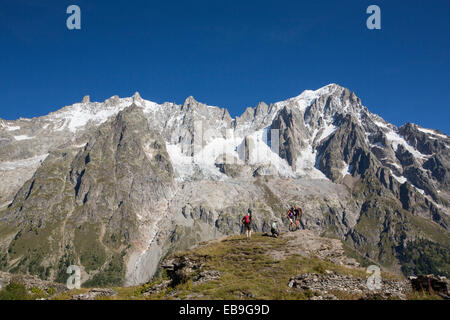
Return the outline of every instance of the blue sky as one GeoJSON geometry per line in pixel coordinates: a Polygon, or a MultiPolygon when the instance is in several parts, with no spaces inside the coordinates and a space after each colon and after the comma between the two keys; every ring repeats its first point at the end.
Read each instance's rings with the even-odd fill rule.
{"type": "Polygon", "coordinates": [[[450,105],[449,75],[450,67],[450,0],[417,1],[345,0],[316,1],[254,0],[227,1],[203,0],[175,1],[98,1],[66,0],[50,1],[0,0],[0,117],[6,119],[39,116],[79,101],[88,93],[93,101],[102,101],[113,95],[130,96],[138,90],[143,98],[157,102],[171,101],[181,104],[189,94],[202,102],[228,108],[232,116],[240,115],[248,106],[255,106],[259,101],[274,102],[298,95],[305,89],[315,89],[330,83],[337,83],[354,91],[371,111],[397,125],[412,122],[449,133],[450,105]],[[76,3],[81,9],[81,30],[71,31],[66,28],[66,7],[76,3]],[[376,3],[381,9],[382,30],[366,29],[366,7],[376,3]]]}

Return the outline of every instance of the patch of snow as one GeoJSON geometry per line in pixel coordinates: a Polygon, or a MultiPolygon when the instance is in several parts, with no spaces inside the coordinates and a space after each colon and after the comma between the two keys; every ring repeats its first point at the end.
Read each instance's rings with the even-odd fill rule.
{"type": "MultiPolygon", "coordinates": [[[[90,120],[97,124],[101,124],[108,120],[112,116],[113,116],[133,103],[133,98],[120,98],[117,104],[111,105],[107,103],[77,103],[67,108],[63,112],[52,115],[56,119],[62,119],[63,123],[61,127],[56,130],[60,131],[68,128],[71,132],[75,132],[80,128],[86,125],[90,120]]],[[[145,107],[152,108],[151,103],[145,103],[145,107]]]]}
{"type": "Polygon", "coordinates": [[[400,170],[402,170],[402,167],[398,164],[392,161],[389,161],[389,164],[399,169],[400,170]]]}
{"type": "Polygon", "coordinates": [[[344,178],[347,174],[351,174],[352,167],[353,166],[344,162],[343,163],[344,167],[343,168],[341,171],[341,174],[344,178]]]}
{"type": "Polygon", "coordinates": [[[395,152],[397,149],[399,144],[400,144],[412,154],[417,158],[423,159],[427,157],[427,156],[421,153],[410,145],[407,141],[398,134],[392,130],[391,130],[386,133],[386,138],[390,141],[395,152]]]}
{"type": "MultiPolygon", "coordinates": [[[[53,118],[62,120],[61,126],[55,130],[61,131],[66,128],[72,132],[76,132],[80,128],[86,125],[90,121],[91,121],[97,124],[101,124],[107,121],[111,117],[115,115],[124,109],[132,105],[133,103],[142,108],[145,113],[155,112],[156,109],[160,107],[160,105],[151,101],[129,97],[130,98],[120,98],[116,104],[110,104],[109,102],[99,103],[95,102],[81,103],[77,103],[67,108],[62,112],[54,114],[53,118]]],[[[49,125],[47,123],[44,129],[49,125]]]]}
{"type": "Polygon", "coordinates": [[[86,146],[87,145],[87,141],[86,143],[75,145],[72,146],[75,148],[82,148],[86,146]]]}
{"type": "Polygon", "coordinates": [[[297,106],[298,106],[300,110],[304,110],[312,104],[315,100],[321,96],[319,90],[314,91],[312,90],[306,90],[302,92],[299,96],[292,98],[293,102],[294,100],[297,106]]]}
{"type": "Polygon", "coordinates": [[[317,141],[319,142],[325,139],[335,132],[337,129],[338,128],[334,125],[330,123],[331,124],[326,124],[325,123],[324,130],[320,135],[320,136],[317,141]]]}
{"type": "Polygon", "coordinates": [[[15,140],[19,141],[32,139],[35,137],[30,137],[26,135],[21,135],[17,136],[14,136],[15,140]]]}
{"type": "Polygon", "coordinates": [[[298,108],[303,111],[313,103],[317,99],[323,95],[332,93],[333,90],[336,90],[337,86],[334,84],[330,84],[316,90],[306,90],[302,92],[299,96],[294,97],[287,100],[278,102],[273,105],[278,107],[282,107],[287,105],[291,103],[295,103],[298,108]]]}
{"type": "Polygon", "coordinates": [[[308,177],[314,179],[329,179],[315,166],[316,162],[317,154],[313,147],[307,147],[301,151],[297,159],[296,164],[296,169],[295,173],[300,177],[308,177]]]}
{"type": "Polygon", "coordinates": [[[392,173],[392,175],[400,184],[404,184],[407,180],[404,176],[399,177],[392,173]]]}
{"type": "Polygon", "coordinates": [[[423,195],[425,195],[425,191],[413,185],[416,190],[423,195]]]}
{"type": "Polygon", "coordinates": [[[155,112],[161,105],[158,104],[154,102],[146,100],[143,100],[143,109],[144,113],[155,112]]]}
{"type": "Polygon", "coordinates": [[[430,129],[420,128],[418,127],[417,129],[422,132],[436,136],[446,139],[448,137],[445,135],[437,133],[430,129]]]}
{"type": "Polygon", "coordinates": [[[15,131],[20,130],[21,127],[19,126],[6,126],[6,130],[9,131],[15,131]]]}
{"type": "Polygon", "coordinates": [[[386,128],[386,129],[390,129],[387,124],[383,123],[383,122],[375,120],[372,121],[379,127],[386,128]]]}
{"type": "Polygon", "coordinates": [[[143,150],[147,158],[147,159],[151,161],[152,160],[154,155],[153,154],[152,149],[150,144],[146,144],[145,146],[144,144],[143,150]]]}
{"type": "Polygon", "coordinates": [[[183,178],[188,176],[192,176],[194,172],[193,158],[184,154],[181,149],[180,145],[166,144],[166,149],[170,158],[173,167],[176,174],[183,180],[183,178]]]}
{"type": "Polygon", "coordinates": [[[381,143],[377,142],[378,143],[370,144],[371,147],[374,147],[382,149],[386,148],[381,144],[381,143]]]}

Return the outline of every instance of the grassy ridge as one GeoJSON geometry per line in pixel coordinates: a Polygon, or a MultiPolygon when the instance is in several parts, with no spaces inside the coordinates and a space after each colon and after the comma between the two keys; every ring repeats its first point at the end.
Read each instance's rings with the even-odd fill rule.
{"type": "MultiPolygon", "coordinates": [[[[150,282],[143,285],[128,287],[111,287],[118,294],[114,296],[99,297],[95,299],[119,300],[168,299],[209,299],[213,300],[224,299],[248,299],[299,300],[305,300],[311,298],[313,294],[310,290],[298,290],[288,286],[290,278],[299,274],[308,273],[326,274],[328,270],[341,274],[363,279],[368,278],[364,268],[354,268],[346,267],[322,260],[316,257],[306,257],[299,254],[290,253],[281,258],[273,253],[287,252],[285,250],[288,245],[288,239],[267,237],[260,234],[254,234],[250,240],[242,236],[232,236],[225,239],[203,243],[192,249],[176,253],[172,257],[185,257],[193,261],[203,261],[203,266],[189,277],[187,281],[171,288],[171,286],[149,295],[143,294],[151,288],[169,279],[164,271],[150,282]],[[192,280],[199,273],[206,270],[215,270],[221,273],[220,278],[200,283],[192,280]]],[[[88,292],[90,288],[84,288],[70,291],[50,297],[50,299],[62,300],[69,299],[74,295],[88,292]]],[[[350,292],[331,291],[338,299],[359,299],[360,295],[350,292]]],[[[432,299],[439,299],[439,297],[423,293],[413,293],[406,298],[415,300],[432,299]]],[[[383,279],[391,279],[401,280],[398,276],[382,272],[383,279]]]]}
{"type": "MultiPolygon", "coordinates": [[[[141,294],[156,284],[168,279],[164,273],[150,283],[140,286],[126,288],[120,287],[113,288],[119,294],[111,299],[250,299],[273,299],[304,300],[310,298],[312,293],[308,291],[302,291],[288,287],[289,280],[293,276],[304,273],[313,273],[324,274],[326,269],[355,277],[365,278],[367,276],[364,269],[347,268],[315,257],[304,257],[298,254],[291,254],[280,260],[273,257],[270,252],[277,251],[282,251],[287,244],[285,239],[266,237],[261,234],[255,234],[248,240],[241,236],[233,236],[220,241],[216,241],[201,245],[194,249],[176,253],[174,257],[181,256],[188,257],[193,260],[201,259],[207,261],[199,272],[205,270],[218,270],[221,274],[221,278],[201,283],[194,283],[192,279],[175,287],[170,287],[154,294],[145,297],[141,294]]],[[[344,299],[359,298],[345,293],[336,292],[337,296],[344,299]]],[[[61,299],[69,298],[70,294],[64,294],[61,299]]],[[[76,293],[88,291],[86,288],[76,293]]],[[[385,275],[388,279],[390,275],[385,275]]]]}

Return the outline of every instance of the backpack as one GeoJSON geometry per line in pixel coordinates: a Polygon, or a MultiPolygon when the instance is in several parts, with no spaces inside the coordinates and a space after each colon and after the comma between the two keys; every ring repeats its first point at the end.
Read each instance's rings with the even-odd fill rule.
{"type": "Polygon", "coordinates": [[[250,217],[251,216],[247,215],[245,217],[245,223],[248,224],[250,223],[250,217]]]}

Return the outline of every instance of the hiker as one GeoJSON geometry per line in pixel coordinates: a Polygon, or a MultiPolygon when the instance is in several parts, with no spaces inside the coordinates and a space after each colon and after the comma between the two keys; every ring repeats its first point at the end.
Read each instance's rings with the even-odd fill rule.
{"type": "Polygon", "coordinates": [[[294,226],[294,208],[292,207],[288,210],[287,215],[288,218],[290,223],[289,228],[290,231],[294,226]]]}
{"type": "Polygon", "coordinates": [[[294,214],[295,218],[296,230],[299,230],[300,228],[300,224],[301,224],[303,229],[304,229],[303,223],[301,223],[302,210],[302,208],[299,208],[296,204],[294,207],[294,214]]]}
{"type": "Polygon", "coordinates": [[[273,237],[277,238],[280,234],[280,229],[277,222],[275,221],[273,221],[271,226],[271,230],[272,236],[273,237]]]}
{"type": "Polygon", "coordinates": [[[251,237],[251,223],[252,221],[251,210],[249,209],[246,216],[243,217],[242,222],[243,223],[246,234],[246,237],[249,238],[251,237]]]}

